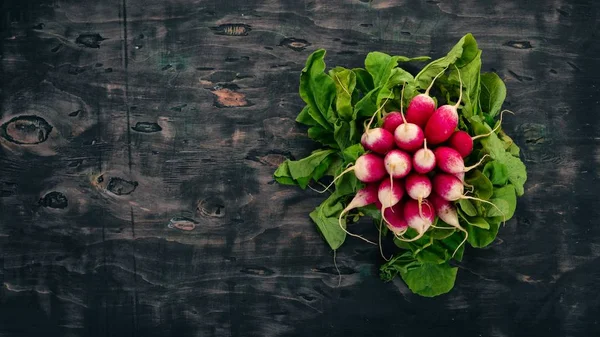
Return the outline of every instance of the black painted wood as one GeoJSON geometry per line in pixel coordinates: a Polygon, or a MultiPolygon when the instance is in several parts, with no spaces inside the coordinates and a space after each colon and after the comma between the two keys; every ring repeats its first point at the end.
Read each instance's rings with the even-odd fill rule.
{"type": "Polygon", "coordinates": [[[288,0],[209,1],[201,0],[4,0],[1,5],[0,124],[7,123],[0,144],[0,336],[595,336],[600,334],[600,297],[596,289],[600,278],[600,235],[598,198],[600,63],[600,2],[589,0],[478,1],[288,0]],[[329,251],[307,216],[323,197],[272,183],[272,171],[287,156],[302,157],[314,147],[293,119],[303,105],[297,93],[299,72],[309,52],[326,47],[328,65],[360,66],[368,51],[379,50],[396,54],[441,56],[466,32],[473,32],[483,50],[484,71],[497,71],[508,85],[507,107],[517,112],[505,120],[507,132],[520,144],[530,173],[525,196],[519,200],[517,216],[502,229],[497,242],[486,250],[467,249],[453,293],[429,300],[411,294],[400,280],[385,285],[378,280],[378,250],[351,239],[336,256],[343,275],[340,287],[329,251]]]}

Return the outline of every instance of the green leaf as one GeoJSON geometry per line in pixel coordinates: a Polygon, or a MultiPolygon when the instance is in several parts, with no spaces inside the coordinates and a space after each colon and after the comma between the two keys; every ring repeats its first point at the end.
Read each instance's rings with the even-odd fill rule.
{"type": "Polygon", "coordinates": [[[408,72],[400,68],[394,68],[390,73],[388,78],[381,88],[377,96],[376,104],[378,108],[385,102],[396,98],[393,88],[397,86],[402,86],[406,82],[412,82],[414,79],[412,75],[408,72]]]}
{"type": "Polygon", "coordinates": [[[516,198],[516,192],[513,185],[507,185],[500,188],[496,188],[492,197],[490,201],[498,207],[500,211],[494,207],[490,205],[487,208],[487,217],[500,217],[503,221],[505,217],[506,221],[513,217],[516,210],[517,199],[516,198]]]}
{"type": "Polygon", "coordinates": [[[377,110],[377,96],[379,92],[380,88],[378,87],[369,92],[361,99],[357,102],[354,108],[354,112],[353,119],[356,120],[367,117],[371,117],[377,110]]]}
{"type": "Polygon", "coordinates": [[[388,282],[392,280],[395,276],[402,272],[409,272],[407,271],[414,268],[418,268],[422,265],[413,257],[411,252],[408,251],[401,254],[394,255],[392,258],[380,267],[380,277],[383,281],[388,282]]]}
{"type": "Polygon", "coordinates": [[[473,170],[468,173],[468,177],[466,177],[465,182],[470,185],[474,186],[475,191],[478,197],[485,200],[489,199],[492,195],[493,191],[493,187],[492,183],[481,171],[477,170],[473,170]]]}
{"type": "Polygon", "coordinates": [[[311,117],[311,116],[309,112],[311,106],[307,105],[301,110],[301,111],[297,117],[296,122],[309,126],[315,126],[319,124],[311,117]]]}
{"type": "Polygon", "coordinates": [[[336,110],[339,118],[348,121],[352,119],[353,115],[352,98],[352,94],[356,86],[356,74],[351,70],[340,67],[337,67],[329,71],[330,76],[334,81],[336,88],[336,110]]]}
{"type": "Polygon", "coordinates": [[[508,180],[508,171],[507,166],[497,161],[492,161],[487,163],[484,167],[483,172],[484,175],[489,178],[493,185],[498,186],[503,186],[507,184],[508,180]]]}
{"type": "MultiPolygon", "coordinates": [[[[334,193],[312,212],[309,215],[330,247],[334,250],[338,249],[343,243],[345,241],[346,235],[345,231],[339,226],[338,217],[344,206],[338,201],[340,197],[338,194],[334,193]]],[[[344,229],[346,225],[345,220],[342,218],[342,225],[344,229]]]]}
{"type": "Polygon", "coordinates": [[[284,185],[297,185],[296,181],[293,179],[289,170],[289,160],[287,160],[282,163],[274,173],[274,177],[277,182],[284,185]]]}
{"type": "MultiPolygon", "coordinates": [[[[524,195],[524,185],[527,179],[526,167],[521,160],[505,150],[503,141],[499,139],[496,134],[492,133],[492,134],[484,138],[480,141],[483,146],[484,151],[488,153],[491,158],[506,166],[508,173],[508,179],[510,183],[514,185],[516,191],[518,196],[524,195]]],[[[470,120],[476,134],[485,134],[492,130],[487,124],[483,124],[478,116],[473,116],[470,120]]]]}
{"type": "MultiPolygon", "coordinates": [[[[473,115],[477,115],[479,112],[480,80],[481,62],[481,51],[479,50],[471,61],[459,69],[462,81],[463,81],[464,92],[462,98],[462,102],[463,106],[461,112],[465,117],[469,117],[473,115]]],[[[459,87],[459,81],[458,74],[455,69],[451,69],[452,71],[450,76],[450,80],[455,82],[455,85],[459,87]]]]}
{"type": "Polygon", "coordinates": [[[355,73],[356,79],[356,88],[365,94],[374,89],[373,79],[371,75],[366,69],[362,68],[355,68],[351,70],[355,73]]]}
{"type": "Polygon", "coordinates": [[[347,148],[343,150],[342,155],[346,163],[351,163],[355,162],[358,158],[359,157],[365,153],[365,149],[363,148],[362,144],[358,143],[348,147],[347,148]]]}
{"type": "Polygon", "coordinates": [[[354,120],[349,122],[341,120],[337,120],[334,126],[334,138],[340,149],[343,150],[348,147],[360,141],[360,136],[359,131],[354,120]]]}
{"type": "Polygon", "coordinates": [[[477,215],[477,211],[475,207],[473,206],[472,202],[468,199],[460,199],[459,202],[458,202],[461,209],[466,215],[471,216],[475,216],[477,215]]]}
{"type": "MultiPolygon", "coordinates": [[[[289,172],[289,177],[296,181],[302,189],[306,188],[310,180],[315,174],[315,170],[318,176],[325,172],[327,168],[321,166],[322,162],[326,160],[328,156],[336,152],[333,150],[317,150],[307,157],[297,161],[292,161],[286,160],[287,164],[287,172],[283,168],[279,175],[289,172]]],[[[275,174],[277,180],[279,168],[275,174]]]]}
{"type": "Polygon", "coordinates": [[[305,67],[302,71],[300,79],[300,95],[305,102],[310,106],[309,115],[320,125],[324,128],[330,130],[334,130],[328,120],[332,118],[332,111],[331,107],[335,96],[336,89],[334,81],[324,71],[326,66],[323,59],[326,53],[324,49],[319,49],[311,54],[307,59],[305,67]]]}
{"type": "Polygon", "coordinates": [[[368,54],[365,60],[365,66],[366,70],[370,73],[373,79],[374,87],[378,87],[383,86],[387,82],[390,77],[392,71],[398,64],[399,57],[395,56],[391,56],[387,54],[380,52],[375,51],[368,54]]]}
{"type": "Polygon", "coordinates": [[[500,111],[503,103],[506,97],[506,87],[504,83],[496,73],[492,72],[481,74],[480,82],[481,84],[480,101],[482,110],[492,117],[495,117],[500,111]]]}
{"type": "Polygon", "coordinates": [[[310,138],[320,143],[334,148],[338,148],[338,144],[335,140],[333,131],[328,130],[318,125],[309,128],[307,132],[309,137],[310,138]]]}
{"type": "Polygon", "coordinates": [[[489,222],[490,229],[484,229],[467,224],[463,225],[469,234],[468,241],[473,247],[478,248],[482,248],[487,246],[494,241],[497,235],[499,227],[499,222],[489,222]]]}
{"type": "Polygon", "coordinates": [[[483,229],[489,229],[490,227],[489,223],[488,223],[484,217],[478,216],[469,216],[463,212],[459,209],[457,212],[459,216],[459,217],[463,219],[465,223],[469,224],[471,226],[477,227],[483,229]]]}
{"type": "Polygon", "coordinates": [[[447,263],[442,264],[423,264],[419,267],[400,271],[403,280],[414,293],[427,297],[434,297],[449,292],[454,286],[458,268],[452,267],[447,263]]]}
{"type": "Polygon", "coordinates": [[[453,64],[455,64],[460,68],[467,64],[476,57],[479,50],[476,42],[473,36],[469,33],[463,37],[459,41],[448,53],[445,57],[433,61],[423,68],[415,77],[415,85],[417,88],[424,89],[428,87],[433,79],[439,72],[453,64]]]}

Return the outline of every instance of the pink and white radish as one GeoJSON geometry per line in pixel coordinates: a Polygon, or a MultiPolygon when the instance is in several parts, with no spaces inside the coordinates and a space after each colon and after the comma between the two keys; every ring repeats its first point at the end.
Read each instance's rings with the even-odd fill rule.
{"type": "Polygon", "coordinates": [[[398,126],[404,123],[404,120],[401,113],[399,112],[390,112],[383,118],[383,122],[382,127],[388,131],[393,134],[398,126]]]}
{"type": "Polygon", "coordinates": [[[431,171],[435,168],[436,164],[436,159],[433,151],[427,148],[427,142],[428,141],[424,140],[424,147],[415,152],[413,156],[413,162],[412,160],[414,170],[419,173],[423,174],[427,173],[431,171]]]}
{"type": "Polygon", "coordinates": [[[460,179],[454,175],[446,173],[440,172],[433,177],[433,191],[439,196],[443,199],[447,201],[456,201],[462,199],[469,199],[479,201],[491,205],[499,211],[504,217],[504,213],[494,204],[486,200],[465,195],[464,192],[464,186],[460,179]]]}
{"type": "Polygon", "coordinates": [[[379,185],[378,190],[378,199],[382,206],[382,210],[389,208],[397,204],[401,200],[404,195],[404,187],[401,180],[392,179],[390,176],[390,179],[386,179],[382,181],[379,185]]]}
{"type": "Polygon", "coordinates": [[[481,164],[488,155],[484,155],[478,163],[472,166],[465,167],[463,158],[459,152],[453,148],[444,146],[440,146],[434,150],[437,166],[440,170],[447,173],[456,174],[467,172],[481,164]]]}
{"type": "Polygon", "coordinates": [[[403,103],[404,85],[401,92],[400,105],[401,103],[400,111],[400,115],[403,121],[402,123],[395,128],[394,132],[394,136],[396,144],[400,149],[407,151],[412,152],[416,150],[422,146],[424,138],[424,134],[422,129],[418,125],[411,123],[407,122],[403,110],[402,101],[403,103]]]}
{"type": "Polygon", "coordinates": [[[360,156],[356,161],[354,166],[349,169],[353,170],[358,180],[365,183],[370,183],[379,181],[385,177],[387,173],[385,167],[384,162],[382,158],[376,155],[371,153],[367,153],[360,156]]]}
{"type": "Polygon", "coordinates": [[[406,122],[397,127],[394,133],[395,142],[398,148],[409,152],[413,152],[423,146],[425,136],[422,129],[418,125],[411,123],[406,122]]]}
{"type": "Polygon", "coordinates": [[[431,116],[427,122],[425,128],[425,136],[430,144],[439,144],[448,140],[458,125],[458,111],[457,111],[462,99],[462,81],[460,72],[457,67],[460,84],[460,92],[458,102],[454,105],[444,105],[438,108],[431,116]]]}
{"type": "Polygon", "coordinates": [[[420,205],[423,200],[429,197],[432,191],[432,183],[427,175],[415,173],[412,173],[406,177],[405,182],[406,190],[408,195],[413,199],[418,201],[420,205]]]}
{"type": "Polygon", "coordinates": [[[406,153],[397,149],[395,149],[388,152],[384,158],[384,162],[385,168],[388,174],[395,179],[403,178],[408,175],[412,168],[411,157],[406,153]]]}
{"type": "Polygon", "coordinates": [[[348,168],[335,177],[333,181],[321,191],[314,190],[319,193],[325,193],[330,187],[334,185],[337,180],[347,173],[353,171],[358,180],[364,183],[370,183],[377,182],[384,178],[387,174],[383,159],[377,155],[372,153],[366,153],[357,158],[353,166],[348,168]]]}
{"type": "Polygon", "coordinates": [[[372,184],[368,184],[363,188],[358,191],[352,200],[347,206],[340,214],[338,220],[340,228],[347,234],[351,236],[357,237],[369,243],[376,245],[377,244],[366,239],[359,235],[354,234],[347,231],[342,224],[342,217],[351,210],[361,207],[367,206],[378,202],[378,194],[379,184],[374,183],[372,184]]]}
{"type": "Polygon", "coordinates": [[[426,124],[429,119],[436,109],[436,104],[432,97],[429,94],[430,91],[436,79],[447,70],[445,68],[433,78],[429,86],[423,94],[419,94],[412,98],[407,109],[406,116],[406,120],[410,123],[412,123],[418,126],[422,129],[426,124]]]}
{"type": "Polygon", "coordinates": [[[418,234],[418,235],[411,239],[397,238],[400,240],[407,242],[415,241],[421,238],[432,225],[434,221],[435,217],[432,207],[424,207],[420,213],[419,206],[416,200],[409,199],[404,206],[404,217],[409,227],[413,228],[418,234]]]}
{"type": "Polygon", "coordinates": [[[393,148],[395,144],[395,140],[393,134],[383,128],[374,128],[364,132],[361,138],[361,143],[365,149],[381,154],[385,154],[393,148]]]}
{"type": "Polygon", "coordinates": [[[385,219],[386,225],[389,230],[397,236],[405,233],[408,228],[408,224],[404,217],[404,205],[400,202],[390,208],[385,209],[383,218],[385,219]]]}
{"type": "Polygon", "coordinates": [[[453,257],[461,246],[465,243],[468,237],[468,231],[460,225],[458,216],[456,208],[451,202],[446,200],[439,196],[435,193],[433,193],[430,198],[433,205],[435,211],[437,215],[440,219],[454,228],[459,230],[465,233],[465,238],[461,243],[456,249],[452,255],[453,257]]]}
{"type": "Polygon", "coordinates": [[[508,110],[504,110],[500,113],[500,117],[498,125],[492,130],[488,133],[479,135],[472,137],[466,132],[461,130],[454,132],[448,140],[449,146],[458,151],[463,158],[467,157],[472,151],[474,145],[474,141],[478,139],[487,137],[496,131],[501,125],[504,111],[505,112],[513,113],[508,110]]]}

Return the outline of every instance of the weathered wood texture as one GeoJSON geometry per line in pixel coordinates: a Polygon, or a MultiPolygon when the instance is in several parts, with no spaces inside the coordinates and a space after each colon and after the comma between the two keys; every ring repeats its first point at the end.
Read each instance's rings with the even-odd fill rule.
{"type": "Polygon", "coordinates": [[[8,123],[0,140],[0,337],[13,336],[600,336],[600,235],[598,199],[600,63],[600,2],[555,0],[384,1],[202,0],[3,0],[1,7],[1,87],[0,124],[8,123]],[[506,118],[506,129],[521,146],[530,173],[525,197],[519,200],[518,215],[502,229],[497,243],[485,250],[468,249],[453,293],[431,300],[412,295],[400,280],[385,285],[378,280],[378,250],[351,239],[336,256],[343,275],[340,287],[329,251],[307,216],[323,196],[273,184],[272,172],[285,156],[302,157],[315,146],[292,120],[303,105],[297,93],[299,73],[309,52],[326,47],[328,65],[360,66],[368,51],[379,50],[396,54],[441,56],[465,33],[473,32],[483,50],[484,71],[496,70],[508,84],[508,107],[517,113],[506,118]]]}

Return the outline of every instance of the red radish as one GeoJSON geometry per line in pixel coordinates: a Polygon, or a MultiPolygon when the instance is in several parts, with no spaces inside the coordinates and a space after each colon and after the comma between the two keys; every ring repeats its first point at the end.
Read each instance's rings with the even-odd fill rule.
{"type": "Polygon", "coordinates": [[[411,160],[410,156],[406,153],[400,150],[394,149],[387,153],[384,159],[384,163],[387,173],[395,179],[399,179],[404,177],[410,173],[411,169],[411,160]]]}
{"type": "Polygon", "coordinates": [[[443,105],[435,111],[435,112],[428,121],[425,128],[425,136],[431,144],[439,144],[444,142],[452,135],[458,124],[458,119],[457,106],[443,105]]]}
{"type": "Polygon", "coordinates": [[[360,189],[352,200],[347,206],[340,214],[338,220],[340,228],[345,231],[348,235],[360,238],[365,241],[376,245],[375,243],[368,240],[358,235],[350,233],[343,227],[342,223],[342,219],[343,215],[347,213],[351,210],[359,207],[363,207],[368,205],[373,204],[378,202],[378,192],[379,184],[367,184],[364,188],[360,189]]]}
{"type": "Polygon", "coordinates": [[[477,139],[486,137],[490,135],[496,131],[501,125],[504,112],[512,112],[508,110],[503,110],[500,114],[500,119],[498,125],[492,130],[488,133],[479,135],[472,137],[466,132],[461,130],[454,132],[448,141],[449,146],[458,151],[463,158],[467,157],[471,153],[473,149],[473,141],[477,139]]]}
{"type": "Polygon", "coordinates": [[[439,172],[433,178],[433,190],[441,197],[445,200],[450,201],[455,201],[460,199],[464,197],[464,186],[458,177],[450,174],[439,172]]]}
{"type": "Polygon", "coordinates": [[[393,134],[398,126],[404,123],[401,113],[397,112],[390,112],[390,113],[386,115],[383,119],[383,123],[382,127],[388,131],[393,134]]]}
{"type": "Polygon", "coordinates": [[[436,159],[433,151],[427,148],[427,143],[425,139],[424,143],[424,147],[415,152],[413,156],[413,167],[415,171],[422,174],[427,173],[431,171],[435,168],[436,164],[436,159]]]}
{"type": "Polygon", "coordinates": [[[444,105],[438,108],[430,117],[425,127],[425,136],[431,144],[439,144],[449,139],[452,134],[458,125],[458,114],[457,109],[462,101],[462,81],[460,72],[457,67],[460,84],[460,92],[458,101],[454,106],[450,105],[444,105]]]}
{"type": "Polygon", "coordinates": [[[361,155],[356,161],[355,164],[352,168],[358,180],[365,183],[377,182],[384,178],[387,172],[386,173],[384,162],[382,158],[376,155],[371,153],[361,155]]]}
{"type": "Polygon", "coordinates": [[[420,148],[423,143],[424,138],[424,134],[422,129],[417,125],[412,123],[408,123],[404,115],[403,110],[402,101],[403,103],[404,85],[401,92],[400,105],[401,103],[400,111],[400,115],[402,119],[402,123],[395,128],[394,132],[394,136],[396,144],[400,149],[407,151],[412,152],[420,148]]]}
{"type": "Polygon", "coordinates": [[[438,168],[444,172],[454,174],[458,174],[462,172],[466,172],[480,165],[483,161],[488,155],[484,155],[478,163],[472,166],[466,167],[465,168],[463,159],[459,152],[452,148],[444,146],[440,146],[433,151],[435,155],[438,168]]]}
{"type": "Polygon", "coordinates": [[[394,137],[392,133],[383,128],[374,128],[364,132],[361,138],[361,143],[365,149],[381,154],[385,154],[394,147],[394,137]]]}
{"type": "Polygon", "coordinates": [[[471,153],[473,149],[473,140],[471,136],[465,131],[460,130],[455,132],[454,132],[448,141],[449,146],[456,150],[461,156],[463,158],[467,157],[471,153]]]}
{"type": "Polygon", "coordinates": [[[416,173],[412,173],[407,176],[405,182],[406,190],[409,196],[413,199],[418,201],[419,209],[420,214],[422,214],[422,206],[423,200],[427,198],[431,193],[432,189],[432,185],[430,179],[425,175],[416,173]]]}
{"type": "Polygon", "coordinates": [[[462,172],[465,172],[464,162],[460,153],[452,148],[444,146],[440,146],[434,150],[435,158],[436,156],[437,167],[444,172],[455,174],[462,172]]]}
{"type": "Polygon", "coordinates": [[[433,178],[433,188],[434,192],[438,194],[442,198],[447,201],[456,201],[460,199],[470,199],[482,202],[491,205],[502,214],[505,214],[496,205],[488,201],[470,196],[464,195],[464,186],[460,179],[454,175],[446,173],[438,172],[433,178]]]}
{"type": "Polygon", "coordinates": [[[431,98],[427,92],[416,96],[411,100],[407,109],[406,119],[411,123],[413,123],[421,127],[424,127],[428,120],[435,111],[436,108],[435,101],[431,98]]]}
{"type": "Polygon", "coordinates": [[[411,174],[407,176],[405,182],[406,190],[408,194],[412,199],[417,200],[420,204],[424,198],[428,198],[432,191],[432,185],[430,180],[427,175],[415,173],[411,173],[411,174]]]}
{"type": "Polygon", "coordinates": [[[390,179],[386,179],[382,181],[379,185],[378,192],[378,199],[382,206],[382,210],[389,208],[397,204],[401,200],[404,195],[404,190],[403,186],[402,181],[393,179],[390,176],[390,179]]]}
{"type": "Polygon", "coordinates": [[[455,176],[460,179],[460,181],[464,183],[465,173],[466,172],[458,172],[460,173],[456,173],[455,176]]]}
{"type": "Polygon", "coordinates": [[[418,202],[415,200],[409,200],[405,203],[404,210],[404,216],[408,226],[412,228],[417,231],[418,235],[411,239],[406,239],[398,238],[401,240],[406,242],[415,241],[421,238],[434,222],[435,216],[433,210],[429,207],[424,208],[420,212],[418,202]]]}
{"type": "Polygon", "coordinates": [[[452,256],[453,257],[461,246],[465,243],[468,237],[468,232],[460,225],[456,208],[452,203],[433,193],[430,199],[432,201],[434,209],[438,217],[443,221],[453,227],[465,233],[465,237],[461,244],[457,247],[452,256]]]}
{"type": "Polygon", "coordinates": [[[418,125],[406,122],[397,127],[394,133],[394,136],[396,144],[400,149],[410,152],[412,152],[422,147],[425,137],[422,129],[418,125]]]}
{"type": "Polygon", "coordinates": [[[429,92],[437,78],[447,70],[445,68],[433,78],[429,86],[423,94],[419,94],[412,98],[407,109],[406,120],[411,123],[415,124],[421,128],[425,126],[427,122],[436,109],[436,104],[432,97],[429,96],[429,92]]]}
{"type": "Polygon", "coordinates": [[[319,193],[324,193],[332,186],[333,186],[338,179],[348,172],[353,171],[358,180],[365,183],[371,183],[380,181],[387,174],[383,159],[375,154],[370,153],[366,153],[357,158],[354,165],[348,168],[335,177],[333,181],[321,191],[316,191],[319,193]]]}
{"type": "Polygon", "coordinates": [[[408,228],[408,224],[404,217],[404,206],[400,201],[399,203],[390,208],[385,209],[384,213],[384,217],[386,222],[386,225],[390,231],[391,231],[396,235],[403,235],[408,228]]]}

